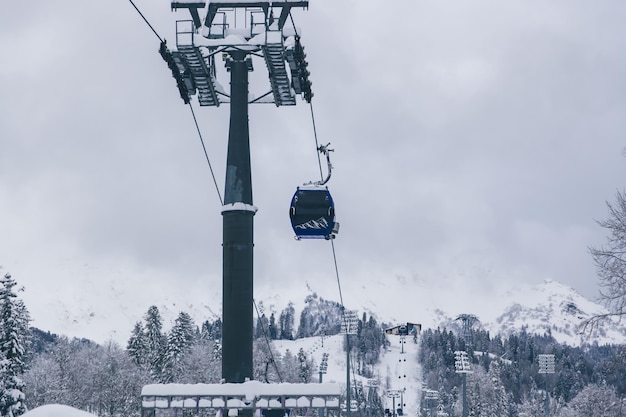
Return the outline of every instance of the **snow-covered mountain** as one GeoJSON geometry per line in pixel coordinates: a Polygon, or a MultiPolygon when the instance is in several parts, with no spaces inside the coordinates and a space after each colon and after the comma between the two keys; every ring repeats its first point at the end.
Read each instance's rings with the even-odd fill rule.
{"type": "MultiPolygon", "coordinates": [[[[551,333],[558,341],[574,345],[595,341],[601,344],[626,342],[626,326],[616,321],[605,323],[589,338],[578,335],[578,327],[584,318],[606,311],[603,307],[587,299],[571,288],[555,281],[545,281],[536,285],[516,284],[502,280],[480,281],[469,279],[465,276],[429,278],[397,275],[370,282],[343,279],[340,293],[334,276],[314,283],[299,282],[295,278],[289,286],[274,287],[272,282],[255,282],[255,299],[258,309],[267,315],[274,311],[277,317],[289,303],[293,303],[297,327],[300,314],[306,305],[305,300],[313,294],[320,298],[338,302],[342,300],[346,308],[375,316],[379,322],[390,324],[405,322],[421,323],[424,328],[448,327],[460,326],[455,319],[459,314],[474,314],[481,320],[479,324],[493,335],[501,332],[506,334],[525,328],[528,332],[551,333]]],[[[31,313],[33,325],[43,330],[74,337],[82,337],[104,342],[111,339],[125,345],[134,323],[141,320],[151,305],[157,305],[164,319],[164,326],[167,330],[180,311],[188,312],[198,322],[217,318],[221,312],[221,283],[194,283],[175,281],[151,285],[133,275],[116,271],[102,271],[86,265],[73,270],[64,283],[39,283],[17,282],[26,288],[20,295],[31,313]]]]}

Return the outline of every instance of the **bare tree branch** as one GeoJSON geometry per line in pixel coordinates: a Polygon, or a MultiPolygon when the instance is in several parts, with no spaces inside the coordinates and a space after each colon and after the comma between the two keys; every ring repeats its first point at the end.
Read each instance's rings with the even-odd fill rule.
{"type": "Polygon", "coordinates": [[[621,318],[626,316],[626,193],[617,191],[615,203],[607,202],[608,216],[606,220],[596,221],[599,225],[608,231],[606,244],[600,248],[590,247],[589,251],[595,264],[600,288],[600,300],[607,309],[607,313],[596,315],[583,321],[579,327],[582,333],[590,333],[603,322],[615,317],[621,318]]]}

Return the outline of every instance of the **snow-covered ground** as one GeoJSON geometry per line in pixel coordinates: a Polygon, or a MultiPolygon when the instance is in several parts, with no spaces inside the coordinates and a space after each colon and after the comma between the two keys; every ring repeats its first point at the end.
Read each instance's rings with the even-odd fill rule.
{"type": "MultiPolygon", "coordinates": [[[[377,394],[381,396],[387,409],[391,410],[394,406],[403,409],[403,414],[409,416],[415,416],[419,413],[421,393],[421,369],[418,363],[419,338],[416,342],[411,336],[386,335],[391,345],[382,352],[380,363],[375,367],[374,378],[368,379],[351,372],[351,377],[362,384],[365,389],[374,385],[373,381],[377,382],[376,386],[377,394]]],[[[346,362],[346,355],[343,348],[345,336],[341,335],[335,335],[326,337],[313,337],[294,340],[279,340],[273,341],[274,346],[283,356],[288,349],[294,356],[302,349],[318,366],[322,361],[323,354],[328,354],[328,365],[327,372],[321,376],[324,383],[337,383],[345,390],[347,377],[346,362]]],[[[63,405],[51,404],[31,410],[24,417],[93,417],[92,414],[63,405]]],[[[318,381],[319,375],[316,370],[314,383],[318,381]]]]}
{"type": "Polygon", "coordinates": [[[34,409],[24,414],[23,417],[94,417],[95,415],[90,413],[67,406],[63,405],[55,404],[49,404],[34,409]]]}
{"type": "MultiPolygon", "coordinates": [[[[392,409],[395,400],[396,409],[402,401],[405,405],[403,414],[410,416],[418,416],[421,394],[421,369],[418,363],[418,355],[419,343],[414,342],[412,336],[403,337],[394,335],[387,335],[391,345],[382,353],[380,362],[376,368],[376,375],[374,379],[378,381],[378,394],[382,396],[386,408],[392,409]],[[401,396],[394,400],[392,392],[399,392],[401,396]]],[[[301,348],[313,359],[318,366],[321,362],[323,354],[328,353],[328,364],[327,373],[322,376],[323,382],[333,382],[341,384],[345,388],[347,379],[346,368],[346,354],[343,347],[345,337],[341,335],[327,337],[313,337],[294,340],[277,340],[272,343],[282,355],[288,350],[295,356],[301,348]]],[[[356,375],[356,380],[362,384],[365,389],[373,382],[366,378],[356,375]]],[[[355,377],[351,371],[351,378],[355,377]]]]}

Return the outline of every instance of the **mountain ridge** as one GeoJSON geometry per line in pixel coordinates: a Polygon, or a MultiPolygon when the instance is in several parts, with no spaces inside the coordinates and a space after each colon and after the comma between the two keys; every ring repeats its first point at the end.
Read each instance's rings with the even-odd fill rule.
{"type": "MultiPolygon", "coordinates": [[[[460,328],[456,319],[460,314],[472,314],[478,317],[480,326],[494,334],[501,333],[506,335],[524,328],[529,332],[544,334],[549,332],[558,342],[573,345],[585,343],[612,344],[626,342],[626,326],[617,320],[608,320],[590,334],[582,335],[578,333],[578,325],[586,318],[607,312],[604,307],[586,298],[572,288],[553,280],[532,284],[497,279],[488,281],[469,278],[462,274],[456,277],[423,277],[416,274],[385,277],[373,282],[361,282],[357,280],[345,280],[339,293],[335,282],[329,278],[310,283],[293,280],[287,285],[276,282],[259,280],[254,290],[258,313],[269,316],[273,311],[277,318],[281,311],[291,303],[294,307],[296,333],[301,312],[312,294],[329,301],[341,300],[345,308],[374,316],[381,323],[392,324],[404,322],[420,323],[425,328],[460,328]]],[[[207,319],[214,320],[221,315],[221,285],[211,285],[207,282],[183,283],[176,281],[148,285],[117,271],[101,271],[95,268],[83,267],[73,272],[63,286],[50,287],[19,282],[26,288],[20,295],[30,312],[35,327],[70,337],[86,338],[101,343],[112,340],[124,346],[136,321],[140,321],[151,305],[156,305],[161,312],[165,330],[169,330],[179,312],[184,311],[190,314],[198,324],[207,319]],[[97,279],[107,272],[107,280],[97,279]]]]}

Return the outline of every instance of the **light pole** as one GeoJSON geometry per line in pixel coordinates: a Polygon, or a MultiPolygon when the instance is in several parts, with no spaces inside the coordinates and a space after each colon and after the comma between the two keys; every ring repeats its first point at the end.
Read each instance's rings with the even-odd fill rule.
{"type": "Polygon", "coordinates": [[[395,399],[400,397],[401,395],[399,390],[389,390],[387,393],[387,397],[392,398],[392,417],[396,417],[397,416],[396,409],[395,399]]]}
{"type": "Polygon", "coordinates": [[[366,415],[371,417],[372,413],[373,398],[377,395],[376,390],[378,386],[378,380],[372,378],[367,380],[368,393],[367,398],[367,403],[366,401],[367,406],[366,408],[367,412],[366,415]]]}
{"type": "Polygon", "coordinates": [[[329,354],[327,353],[323,353],[321,362],[318,369],[319,375],[319,383],[323,383],[323,374],[327,373],[328,364],[328,360],[329,354]]]}
{"type": "Polygon", "coordinates": [[[455,351],[455,372],[462,374],[463,381],[462,394],[463,400],[462,417],[468,417],[467,401],[466,390],[467,383],[466,385],[467,374],[472,372],[467,352],[463,351],[455,351]]]}
{"type": "Polygon", "coordinates": [[[346,348],[346,412],[346,416],[350,417],[351,413],[350,376],[350,335],[356,335],[358,328],[358,319],[355,311],[344,310],[343,319],[341,326],[341,332],[345,334],[346,348]]]}
{"type": "Polygon", "coordinates": [[[548,374],[555,374],[555,364],[554,360],[555,356],[554,354],[538,354],[539,367],[538,374],[545,374],[545,391],[544,416],[548,417],[550,413],[549,406],[550,406],[549,402],[548,379],[548,374]]]}
{"type": "Polygon", "coordinates": [[[432,417],[433,413],[433,409],[438,405],[439,395],[438,391],[429,389],[424,389],[424,398],[426,401],[428,407],[429,415],[432,417]]]}
{"type": "MultiPolygon", "coordinates": [[[[329,354],[327,353],[323,353],[321,362],[318,369],[319,373],[319,383],[321,384],[323,381],[323,374],[327,373],[328,364],[328,360],[329,354]]],[[[324,409],[320,408],[318,413],[319,417],[324,417],[324,409]]]]}

